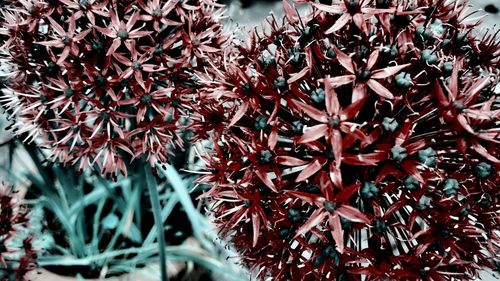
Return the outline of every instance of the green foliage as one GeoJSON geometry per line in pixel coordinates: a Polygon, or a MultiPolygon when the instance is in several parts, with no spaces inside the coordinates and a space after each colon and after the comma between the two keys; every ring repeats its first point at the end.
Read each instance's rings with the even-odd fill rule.
{"type": "MultiPolygon", "coordinates": [[[[32,206],[38,219],[34,220],[38,234],[37,244],[42,250],[39,255],[39,266],[49,267],[57,272],[58,268],[66,267],[82,269],[80,273],[89,273],[85,277],[99,277],[104,269],[106,276],[121,274],[134,271],[158,261],[159,246],[146,184],[146,179],[143,167],[134,167],[127,178],[120,178],[114,183],[91,171],[87,171],[79,176],[73,168],[60,166],[46,161],[44,153],[34,146],[29,146],[25,149],[34,165],[23,172],[14,156],[9,165],[1,166],[11,182],[19,184],[29,181],[28,191],[28,201],[32,206]]],[[[232,265],[224,260],[227,255],[222,244],[214,243],[216,233],[207,222],[205,217],[194,205],[188,189],[189,178],[185,179],[171,166],[159,166],[156,178],[161,204],[161,216],[166,230],[177,230],[176,218],[169,219],[174,223],[167,225],[167,221],[176,208],[189,219],[193,235],[202,247],[198,247],[184,243],[175,246],[167,240],[165,249],[168,261],[193,262],[225,277],[225,280],[240,280],[232,265]]],[[[27,163],[25,158],[22,163],[27,163]]]]}

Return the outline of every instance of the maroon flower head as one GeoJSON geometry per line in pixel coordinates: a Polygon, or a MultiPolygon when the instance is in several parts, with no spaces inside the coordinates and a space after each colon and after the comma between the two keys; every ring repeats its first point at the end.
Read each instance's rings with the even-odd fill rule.
{"type": "Polygon", "coordinates": [[[33,270],[36,262],[36,252],[32,246],[32,238],[28,237],[21,241],[17,241],[20,237],[21,228],[27,227],[29,219],[26,207],[22,205],[19,195],[10,187],[2,183],[0,187],[0,277],[1,280],[27,280],[26,275],[29,271],[33,270]]]}
{"type": "Polygon", "coordinates": [[[287,280],[473,280],[481,267],[495,267],[498,258],[499,246],[500,126],[499,96],[494,90],[498,82],[499,43],[495,35],[482,35],[474,29],[478,24],[469,19],[466,2],[441,0],[380,1],[334,0],[330,6],[311,1],[312,13],[301,17],[289,2],[284,2],[285,18],[283,24],[271,17],[262,32],[253,32],[246,43],[235,46],[236,52],[227,52],[226,62],[214,75],[197,73],[206,88],[201,94],[198,120],[210,120],[214,150],[212,158],[207,160],[208,171],[199,181],[212,187],[207,193],[215,222],[219,224],[222,233],[241,254],[242,262],[256,270],[262,279],[287,280]]]}
{"type": "Polygon", "coordinates": [[[0,35],[8,37],[2,49],[1,62],[9,67],[7,90],[3,91],[1,102],[15,121],[16,133],[39,143],[50,150],[52,159],[76,165],[82,170],[89,166],[98,167],[104,174],[114,177],[119,173],[126,174],[128,161],[138,158],[146,158],[152,163],[157,160],[165,163],[173,147],[183,147],[184,139],[180,133],[190,109],[191,96],[196,89],[195,71],[210,73],[205,67],[218,64],[220,53],[227,41],[219,21],[221,17],[220,6],[211,0],[195,1],[163,0],[141,1],[93,0],[84,1],[72,0],[44,1],[39,0],[23,0],[11,4],[1,11],[3,20],[0,29],[0,35]]]}

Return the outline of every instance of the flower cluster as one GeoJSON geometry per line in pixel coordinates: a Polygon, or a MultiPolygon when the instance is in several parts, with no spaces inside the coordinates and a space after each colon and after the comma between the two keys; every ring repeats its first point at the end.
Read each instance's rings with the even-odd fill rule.
{"type": "Polygon", "coordinates": [[[222,15],[218,4],[210,0],[170,0],[135,1],[127,0],[23,0],[13,2],[1,11],[0,35],[8,38],[3,45],[2,63],[10,67],[8,90],[3,91],[1,102],[15,120],[16,134],[27,136],[28,140],[36,139],[51,151],[50,159],[79,166],[82,170],[89,166],[98,167],[105,175],[115,177],[120,173],[126,174],[128,161],[139,158],[146,158],[152,165],[155,160],[166,162],[171,151],[170,147],[182,146],[184,139],[179,130],[186,122],[190,106],[191,97],[197,82],[193,75],[195,71],[204,72],[206,67],[218,63],[220,53],[228,40],[219,22],[222,15]]]}
{"type": "Polygon", "coordinates": [[[11,281],[15,281],[25,280],[26,275],[33,267],[36,261],[36,252],[32,246],[32,240],[30,236],[19,243],[15,241],[19,235],[20,227],[26,227],[28,223],[26,208],[20,204],[18,196],[11,188],[4,184],[0,188],[0,280],[11,281]]]}
{"type": "Polygon", "coordinates": [[[205,87],[196,113],[205,124],[195,121],[195,127],[213,131],[213,154],[205,158],[209,170],[198,181],[211,187],[206,195],[211,202],[210,207],[223,235],[229,238],[245,264],[257,270],[261,279],[285,280],[473,280],[481,267],[496,267],[500,242],[499,222],[500,112],[499,95],[493,91],[498,82],[500,46],[495,34],[480,34],[467,9],[467,2],[447,0],[333,0],[331,6],[311,1],[312,12],[302,17],[288,1],[283,3],[286,16],[282,23],[271,16],[261,32],[254,31],[247,42],[235,45],[236,52],[228,52],[224,66],[214,76],[197,73],[205,87]]]}

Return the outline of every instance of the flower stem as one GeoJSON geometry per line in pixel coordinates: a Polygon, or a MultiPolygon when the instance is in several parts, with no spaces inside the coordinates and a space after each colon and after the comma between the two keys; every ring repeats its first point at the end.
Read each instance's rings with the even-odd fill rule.
{"type": "Polygon", "coordinates": [[[156,180],[153,174],[150,165],[146,164],[144,169],[146,177],[146,184],[148,188],[150,196],[151,204],[153,212],[154,220],[156,225],[157,231],[157,238],[159,246],[160,268],[162,281],[168,281],[167,268],[167,260],[165,252],[165,239],[163,223],[161,216],[161,209],[159,195],[157,188],[156,180]]]}

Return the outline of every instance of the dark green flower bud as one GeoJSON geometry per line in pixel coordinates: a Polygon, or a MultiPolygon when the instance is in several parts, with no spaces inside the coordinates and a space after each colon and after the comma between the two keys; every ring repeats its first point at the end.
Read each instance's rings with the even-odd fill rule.
{"type": "Polygon", "coordinates": [[[361,190],[361,194],[362,198],[366,199],[370,199],[378,195],[379,191],[379,190],[375,185],[374,183],[369,182],[365,182],[362,187],[361,190]]]}
{"type": "Polygon", "coordinates": [[[399,125],[398,123],[394,118],[384,117],[382,124],[382,128],[383,127],[385,131],[395,132],[399,125]]]}
{"type": "Polygon", "coordinates": [[[422,150],[420,150],[418,152],[418,158],[421,163],[429,167],[431,167],[435,166],[437,162],[437,159],[436,152],[430,147],[422,150]]]}

